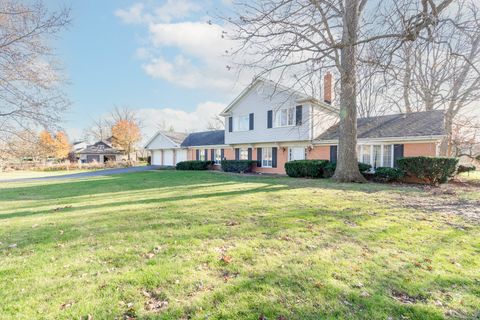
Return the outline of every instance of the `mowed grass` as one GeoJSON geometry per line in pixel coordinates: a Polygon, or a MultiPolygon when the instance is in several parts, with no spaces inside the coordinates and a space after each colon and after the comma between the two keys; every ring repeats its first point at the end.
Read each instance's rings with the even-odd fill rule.
{"type": "Polygon", "coordinates": [[[144,319],[256,319],[372,319],[431,319],[480,317],[480,227],[453,216],[405,208],[400,201],[410,196],[425,196],[420,188],[387,186],[376,184],[337,184],[327,180],[308,180],[283,177],[239,176],[208,172],[151,171],[83,180],[71,180],[0,184],[0,319],[85,319],[90,315],[95,319],[131,318],[144,319]]]}

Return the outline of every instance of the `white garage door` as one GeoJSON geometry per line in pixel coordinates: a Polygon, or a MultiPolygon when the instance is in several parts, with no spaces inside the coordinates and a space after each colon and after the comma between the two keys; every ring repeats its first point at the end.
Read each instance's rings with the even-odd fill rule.
{"type": "Polygon", "coordinates": [[[169,149],[171,150],[164,150],[163,161],[163,165],[168,166],[172,166],[174,165],[173,158],[174,153],[173,150],[169,149]]]}
{"type": "Polygon", "coordinates": [[[188,160],[187,159],[187,150],[176,150],[176,163],[184,161],[188,160]]]}
{"type": "Polygon", "coordinates": [[[151,153],[152,158],[151,159],[151,164],[154,165],[162,165],[162,151],[160,150],[152,150],[151,153]]]}

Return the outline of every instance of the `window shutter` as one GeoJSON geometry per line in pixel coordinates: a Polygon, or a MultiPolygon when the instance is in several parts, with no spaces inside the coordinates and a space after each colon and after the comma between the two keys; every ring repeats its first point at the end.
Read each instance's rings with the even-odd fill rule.
{"type": "Polygon", "coordinates": [[[208,161],[208,149],[205,149],[204,152],[205,161],[208,161]]]}
{"type": "Polygon", "coordinates": [[[296,106],[296,125],[298,126],[302,125],[303,108],[302,105],[298,105],[300,106],[296,106]]]}
{"type": "Polygon", "coordinates": [[[215,161],[215,149],[211,149],[211,160],[214,161],[215,161]]]}
{"type": "Polygon", "coordinates": [[[240,150],[239,148],[235,148],[235,160],[239,160],[240,154],[240,150]]]}
{"type": "Polygon", "coordinates": [[[276,168],[277,166],[277,149],[278,149],[277,147],[273,147],[272,150],[272,168],[276,168]]]}
{"type": "Polygon", "coordinates": [[[196,153],[196,160],[198,161],[200,159],[199,155],[199,151],[197,148],[196,153]]]}
{"type": "Polygon", "coordinates": [[[232,132],[233,130],[233,117],[229,117],[228,120],[229,132],[232,132]]]}
{"type": "Polygon", "coordinates": [[[262,167],[262,148],[257,148],[257,167],[262,167]]]}
{"type": "Polygon", "coordinates": [[[221,160],[224,160],[224,150],[222,147],[221,152],[221,160]]]}
{"type": "Polygon", "coordinates": [[[335,145],[331,145],[330,148],[330,161],[333,162],[337,162],[337,146],[335,145]]]}
{"type": "Polygon", "coordinates": [[[249,130],[254,130],[254,113],[250,113],[249,116],[249,130]]]}
{"type": "Polygon", "coordinates": [[[267,128],[272,128],[273,126],[273,112],[274,111],[270,110],[268,111],[267,112],[267,128]]]}
{"type": "Polygon", "coordinates": [[[248,148],[248,160],[250,160],[251,162],[252,158],[252,150],[253,152],[252,148],[248,148]]]}
{"type": "Polygon", "coordinates": [[[395,144],[394,147],[394,167],[397,167],[397,160],[404,157],[404,145],[402,144],[395,144]]]}

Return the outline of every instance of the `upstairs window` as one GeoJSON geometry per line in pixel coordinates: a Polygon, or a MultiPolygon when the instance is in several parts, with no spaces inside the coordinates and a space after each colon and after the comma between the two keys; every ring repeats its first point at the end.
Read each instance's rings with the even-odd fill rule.
{"type": "Polygon", "coordinates": [[[249,129],[249,115],[243,115],[241,116],[237,116],[233,118],[233,131],[248,131],[249,129]]]}
{"type": "Polygon", "coordinates": [[[295,108],[288,108],[284,109],[281,109],[275,112],[275,126],[278,127],[293,126],[295,123],[295,108]]]}

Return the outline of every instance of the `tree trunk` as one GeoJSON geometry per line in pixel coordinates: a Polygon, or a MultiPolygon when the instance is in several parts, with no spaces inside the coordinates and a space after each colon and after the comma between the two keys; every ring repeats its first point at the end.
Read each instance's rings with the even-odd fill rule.
{"type": "Polygon", "coordinates": [[[410,94],[411,78],[412,74],[411,65],[411,44],[406,42],[405,47],[405,69],[403,81],[403,95],[405,106],[405,112],[407,113],[411,113],[412,109],[410,101],[410,94]]]}
{"type": "Polygon", "coordinates": [[[454,117],[453,112],[449,111],[448,110],[445,114],[445,132],[446,136],[442,139],[440,146],[439,155],[442,156],[451,156],[451,145],[453,126],[453,119],[454,117]]]}
{"type": "Polygon", "coordinates": [[[357,93],[356,48],[355,43],[357,39],[359,12],[359,0],[346,0],[343,21],[343,27],[342,42],[344,46],[341,50],[341,62],[340,71],[341,75],[340,110],[340,121],[339,125],[340,133],[339,137],[337,165],[333,179],[339,182],[364,182],[366,181],[359,171],[356,151],[357,141],[357,105],[356,101],[357,93]]]}

